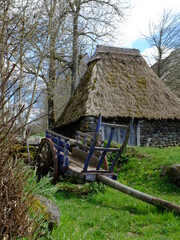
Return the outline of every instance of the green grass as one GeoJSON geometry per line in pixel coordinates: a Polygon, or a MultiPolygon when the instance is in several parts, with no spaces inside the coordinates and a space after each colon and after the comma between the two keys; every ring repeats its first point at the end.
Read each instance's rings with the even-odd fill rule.
{"type": "MultiPolygon", "coordinates": [[[[105,186],[106,187],[98,186],[96,182],[94,185],[87,184],[82,186],[62,181],[56,187],[60,190],[55,194],[56,202],[59,206],[61,215],[61,220],[60,224],[52,233],[52,239],[73,239],[78,240],[83,239],[94,240],[111,239],[143,239],[166,240],[172,239],[176,240],[180,239],[180,217],[173,213],[165,211],[163,212],[154,207],[132,197],[105,186]]],[[[163,166],[168,166],[174,163],[180,162],[180,148],[175,148],[160,149],[150,148],[131,148],[126,151],[125,158],[129,160],[121,166],[121,170],[118,174],[118,181],[131,187],[149,194],[175,203],[180,205],[180,190],[176,186],[169,183],[167,177],[160,177],[160,173],[163,166]]]]}

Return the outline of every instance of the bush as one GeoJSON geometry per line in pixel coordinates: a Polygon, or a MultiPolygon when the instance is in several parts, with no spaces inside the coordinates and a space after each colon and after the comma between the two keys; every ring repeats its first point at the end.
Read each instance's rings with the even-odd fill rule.
{"type": "Polygon", "coordinates": [[[11,239],[15,239],[23,237],[30,239],[39,239],[40,232],[38,230],[40,226],[43,222],[43,217],[38,213],[33,213],[32,205],[33,203],[33,197],[30,190],[25,192],[25,186],[30,174],[27,174],[27,169],[22,161],[18,160],[16,152],[14,150],[14,140],[16,131],[19,127],[15,125],[18,117],[22,112],[22,108],[18,111],[14,111],[13,115],[13,110],[8,108],[5,103],[6,103],[5,99],[8,99],[8,96],[3,95],[6,88],[10,91],[8,86],[5,86],[7,82],[3,82],[0,87],[0,99],[4,101],[0,101],[0,239],[6,240],[11,239]],[[40,216],[42,219],[39,221],[40,216]],[[29,216],[35,216],[33,218],[29,216]]]}
{"type": "Polygon", "coordinates": [[[28,194],[25,194],[23,190],[24,188],[24,175],[25,177],[24,170],[20,163],[13,161],[9,154],[9,150],[11,145],[8,140],[10,139],[7,137],[6,141],[2,142],[0,146],[0,190],[1,194],[0,195],[0,203],[1,201],[0,210],[0,234],[1,238],[6,237],[6,239],[13,238],[16,236],[23,236],[26,234],[29,238],[28,229],[30,226],[30,222],[27,213],[29,198],[28,194]],[[21,171],[18,170],[21,169],[21,171]]]}

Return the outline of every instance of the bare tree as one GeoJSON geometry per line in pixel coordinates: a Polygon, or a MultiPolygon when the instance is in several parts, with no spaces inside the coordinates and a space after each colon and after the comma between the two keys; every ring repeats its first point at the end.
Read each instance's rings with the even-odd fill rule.
{"type": "Polygon", "coordinates": [[[80,46],[80,39],[85,38],[90,38],[88,39],[94,42],[103,38],[108,35],[112,35],[114,24],[117,20],[122,21],[124,14],[124,10],[129,7],[128,1],[124,0],[83,0],[66,0],[69,4],[70,9],[70,13],[72,17],[72,64],[71,68],[72,72],[72,83],[71,92],[74,92],[78,84],[78,70],[79,66],[80,46]]]}
{"type": "Polygon", "coordinates": [[[149,24],[149,34],[148,36],[144,35],[145,39],[146,39],[150,46],[155,48],[157,53],[153,56],[155,60],[157,63],[156,67],[156,71],[158,76],[161,77],[162,73],[161,72],[161,67],[162,61],[167,55],[167,53],[171,51],[180,47],[180,13],[175,13],[171,11],[173,10],[164,10],[157,23],[153,23],[155,22],[149,24]]]}
{"type": "MultiPolygon", "coordinates": [[[[24,70],[35,79],[30,106],[34,101],[37,90],[37,84],[40,89],[40,85],[44,88],[47,93],[48,110],[48,126],[51,130],[55,122],[54,99],[55,88],[58,79],[59,73],[57,73],[57,61],[60,61],[62,53],[61,53],[63,41],[62,35],[64,31],[64,26],[63,22],[68,10],[66,7],[66,1],[62,0],[52,0],[48,1],[44,0],[42,2],[40,14],[36,24],[34,34],[28,40],[29,45],[31,46],[28,52],[27,60],[27,64],[24,66],[24,70]],[[57,59],[57,55],[60,57],[57,59]]],[[[30,108],[25,122],[28,122],[30,114],[30,108]]]]}
{"type": "MultiPolygon", "coordinates": [[[[0,30],[0,64],[1,80],[5,74],[5,68],[15,63],[16,67],[16,74],[20,77],[16,84],[19,90],[14,97],[14,102],[19,102],[19,110],[24,103],[31,105],[24,114],[23,120],[25,124],[29,121],[31,114],[33,104],[36,100],[38,89],[43,88],[47,90],[48,114],[48,123],[49,129],[53,127],[55,120],[55,115],[54,111],[55,105],[54,101],[56,91],[60,96],[62,89],[57,91],[57,86],[61,87],[60,81],[69,83],[71,74],[71,92],[73,93],[77,86],[81,70],[82,61],[92,42],[100,41],[111,34],[115,21],[123,19],[124,11],[129,5],[127,0],[58,0],[52,0],[34,1],[26,0],[16,1],[8,0],[6,1],[0,0],[1,6],[1,15],[0,19],[2,28],[0,30]],[[8,35],[8,41],[6,38],[8,35]]],[[[2,91],[0,100],[5,101],[2,91]]]]}
{"type": "MultiPolygon", "coordinates": [[[[20,110],[27,101],[27,94],[25,97],[25,88],[29,86],[27,86],[27,77],[24,71],[24,67],[27,59],[26,54],[29,46],[27,41],[31,36],[34,30],[34,24],[36,20],[32,13],[36,7],[36,4],[29,4],[32,2],[28,0],[15,1],[10,0],[6,1],[0,1],[1,6],[0,10],[1,12],[0,21],[1,25],[0,30],[0,66],[1,82],[6,79],[7,73],[11,72],[12,66],[15,66],[13,71],[12,78],[8,79],[8,83],[11,87],[12,82],[14,82],[14,96],[12,93],[12,98],[7,101],[3,87],[1,89],[1,100],[6,102],[1,110],[3,112],[7,104],[14,104],[14,111],[20,110]]],[[[19,114],[18,119],[21,123],[21,117],[19,114]]]]}
{"type": "MultiPolygon", "coordinates": [[[[19,64],[20,60],[19,55],[17,59],[15,57],[22,40],[21,36],[22,32],[19,28],[20,24],[20,16],[18,15],[22,10],[17,9],[15,4],[10,0],[6,1],[0,1],[0,7],[1,5],[0,12],[1,12],[0,19],[0,67],[1,89],[1,94],[0,92],[2,105],[1,111],[3,116],[5,109],[8,102],[6,98],[6,92],[3,86],[5,86],[4,81],[11,86],[12,82],[10,81],[8,76],[8,81],[7,83],[6,80],[9,72],[11,72],[12,66],[16,66],[19,64]]],[[[17,76],[13,75],[14,79],[15,77],[17,78],[16,83],[20,80],[20,76],[16,75],[17,76]]],[[[15,72],[14,69],[16,67],[13,67],[13,73],[15,72]]]]}

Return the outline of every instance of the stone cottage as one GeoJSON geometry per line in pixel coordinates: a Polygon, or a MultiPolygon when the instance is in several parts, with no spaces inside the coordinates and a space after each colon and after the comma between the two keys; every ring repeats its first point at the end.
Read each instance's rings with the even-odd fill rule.
{"type": "MultiPolygon", "coordinates": [[[[70,137],[74,136],[76,130],[87,132],[94,130],[96,124],[97,116],[101,114],[104,122],[122,124],[127,124],[132,116],[135,119],[129,142],[130,145],[143,146],[150,146],[165,147],[169,146],[180,145],[180,99],[158,78],[154,72],[145,61],[137,49],[132,49],[98,46],[94,55],[88,64],[87,70],[81,80],[74,94],[70,99],[68,103],[60,117],[57,121],[54,130],[70,137]]],[[[114,137],[114,141],[121,143],[124,136],[124,128],[117,128],[114,137]]],[[[105,126],[102,130],[102,137],[106,140],[109,130],[105,126]]]]}

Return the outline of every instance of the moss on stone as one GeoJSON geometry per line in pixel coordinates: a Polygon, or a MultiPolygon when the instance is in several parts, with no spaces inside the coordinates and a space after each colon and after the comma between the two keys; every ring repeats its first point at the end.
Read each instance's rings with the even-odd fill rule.
{"type": "MultiPolygon", "coordinates": [[[[13,153],[15,153],[19,159],[23,159],[26,162],[28,158],[28,155],[27,146],[20,144],[15,144],[13,148],[12,154],[13,153]]],[[[30,155],[30,159],[31,161],[35,161],[37,156],[37,151],[35,146],[29,146],[30,155]]]]}

